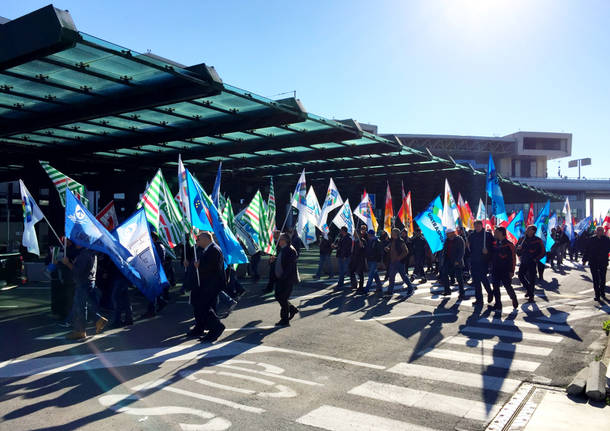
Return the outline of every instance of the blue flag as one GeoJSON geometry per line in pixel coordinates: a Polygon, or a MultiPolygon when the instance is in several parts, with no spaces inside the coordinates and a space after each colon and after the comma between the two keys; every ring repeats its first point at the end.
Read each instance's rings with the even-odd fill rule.
{"type": "Polygon", "coordinates": [[[132,256],[128,250],[120,244],[118,240],[100,223],[74,195],[69,189],[66,189],[65,224],[65,231],[66,235],[73,243],[108,255],[125,277],[137,286],[142,281],[140,275],[128,262],[132,256]]]}
{"type": "MultiPolygon", "coordinates": [[[[222,220],[216,207],[195,178],[194,178],[187,169],[187,178],[189,186],[189,199],[191,203],[191,208],[195,209],[198,220],[194,220],[193,225],[203,230],[213,231],[215,235],[217,243],[223,253],[224,261],[226,266],[233,264],[244,263],[248,262],[247,256],[235,236],[222,220]],[[191,196],[191,188],[197,192],[191,196]],[[208,227],[199,227],[204,225],[207,222],[208,227]],[[199,226],[196,222],[201,222],[199,226]],[[198,209],[201,204],[201,210],[198,209]]],[[[193,219],[195,217],[192,212],[193,219]]]]}
{"type": "Polygon", "coordinates": [[[220,208],[220,194],[221,176],[222,162],[219,163],[219,164],[217,173],[213,189],[211,198],[216,208],[220,208]]]}
{"type": "Polygon", "coordinates": [[[140,274],[141,278],[135,285],[151,303],[163,290],[164,285],[168,285],[168,281],[160,260],[152,241],[144,209],[140,209],[133,215],[114,230],[113,234],[118,240],[130,253],[132,257],[128,258],[128,263],[140,274]]]}
{"type": "MultiPolygon", "coordinates": [[[[550,200],[548,200],[544,207],[540,211],[534,223],[537,228],[536,235],[546,244],[548,233],[548,226],[550,214],[550,200]]],[[[546,263],[546,255],[541,259],[541,263],[546,263]]]]}
{"type": "Polygon", "coordinates": [[[582,220],[574,226],[574,232],[579,235],[584,231],[588,229],[592,221],[592,218],[593,217],[589,216],[582,220]]]}
{"type": "Polygon", "coordinates": [[[514,244],[516,244],[521,236],[524,234],[524,223],[523,212],[521,209],[519,212],[513,219],[506,228],[507,232],[507,236],[510,241],[514,244]]]}
{"type": "Polygon", "coordinates": [[[497,221],[508,221],[508,217],[506,213],[502,192],[499,184],[499,180],[495,166],[490,152],[489,157],[487,176],[486,189],[487,195],[491,198],[492,206],[492,215],[496,217],[497,221]]]}
{"type": "Polygon", "coordinates": [[[186,175],[188,194],[188,204],[190,208],[191,224],[194,227],[204,231],[213,231],[208,211],[204,203],[203,195],[205,193],[198,183],[192,176],[188,170],[186,170],[186,175]]]}
{"type": "Polygon", "coordinates": [[[442,250],[446,238],[445,229],[439,216],[442,211],[442,205],[440,196],[437,196],[435,200],[432,201],[426,210],[416,216],[415,219],[431,249],[432,253],[442,250]]]}
{"type": "Polygon", "coordinates": [[[551,250],[552,246],[556,243],[552,236],[552,230],[557,224],[557,217],[556,213],[554,213],[549,217],[549,221],[547,227],[547,234],[545,244],[545,249],[547,253],[551,250]]]}

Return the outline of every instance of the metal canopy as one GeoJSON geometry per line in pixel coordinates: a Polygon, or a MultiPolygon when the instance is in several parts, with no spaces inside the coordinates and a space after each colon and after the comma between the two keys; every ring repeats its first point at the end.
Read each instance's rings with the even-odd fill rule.
{"type": "MultiPolygon", "coordinates": [[[[311,182],[329,177],[380,180],[389,176],[414,175],[431,180],[450,172],[458,172],[465,176],[484,175],[471,168],[406,145],[395,136],[383,137],[363,131],[355,120],[335,121],[308,113],[297,99],[272,100],[223,83],[214,68],[203,64],[187,67],[149,53],[143,54],[99,39],[77,30],[68,13],[48,6],[0,26],[0,142],[3,162],[0,168],[0,181],[16,179],[40,160],[46,160],[76,178],[118,172],[139,177],[160,167],[175,167],[178,156],[200,173],[214,173],[220,160],[232,177],[261,181],[270,176],[286,178],[297,175],[304,167],[311,182]]],[[[527,186],[508,183],[545,197],[559,198],[527,186]]]]}

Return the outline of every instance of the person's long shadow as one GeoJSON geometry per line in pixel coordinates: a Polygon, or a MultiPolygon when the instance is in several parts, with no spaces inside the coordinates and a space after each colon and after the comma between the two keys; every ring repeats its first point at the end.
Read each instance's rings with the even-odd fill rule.
{"type": "Polygon", "coordinates": [[[444,324],[448,324],[457,321],[460,301],[458,301],[448,308],[446,306],[450,299],[445,297],[440,303],[432,312],[424,311],[420,311],[413,314],[402,319],[386,324],[386,326],[407,339],[418,333],[419,337],[408,362],[413,362],[432,349],[442,341],[442,328],[444,324]]]}
{"type": "Polygon", "coordinates": [[[527,303],[522,306],[522,309],[526,314],[523,320],[534,325],[538,326],[539,331],[549,334],[556,334],[570,338],[578,341],[582,341],[582,339],[569,324],[567,320],[570,313],[551,307],[546,308],[549,313],[548,317],[535,303],[527,303]]]}
{"type": "MultiPolygon", "coordinates": [[[[93,398],[103,395],[113,388],[126,384],[131,380],[139,378],[157,370],[166,362],[179,357],[193,360],[202,367],[234,358],[260,344],[264,338],[274,330],[252,332],[246,331],[246,336],[239,340],[235,334],[220,340],[219,345],[214,345],[197,343],[173,346],[150,355],[142,357],[134,363],[130,358],[127,363],[121,362],[116,366],[95,356],[88,362],[81,363],[75,362],[71,368],[64,369],[56,373],[46,374],[36,380],[19,383],[21,379],[30,379],[31,376],[16,377],[4,381],[0,391],[0,401],[6,401],[19,396],[38,401],[5,414],[2,419],[6,421],[19,419],[49,407],[54,408],[67,408],[93,398]],[[70,388],[54,398],[51,394],[70,388]],[[95,365],[95,360],[103,363],[95,365]]],[[[88,424],[115,415],[118,409],[142,399],[161,389],[161,386],[140,396],[123,399],[103,410],[87,416],[83,416],[61,425],[50,427],[45,426],[38,429],[62,431],[79,429],[88,424]]],[[[192,363],[180,361],[177,368],[194,367],[192,363]]],[[[248,323],[245,327],[252,326],[248,323]]]]}

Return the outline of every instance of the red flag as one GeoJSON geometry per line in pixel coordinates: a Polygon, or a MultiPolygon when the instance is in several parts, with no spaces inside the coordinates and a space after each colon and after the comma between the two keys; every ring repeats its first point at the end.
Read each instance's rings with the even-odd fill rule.
{"type": "Polygon", "coordinates": [[[118,225],[118,219],[114,205],[114,201],[112,199],[96,216],[96,218],[104,227],[110,231],[114,230],[118,225]]]}
{"type": "Polygon", "coordinates": [[[526,226],[533,224],[534,220],[534,213],[533,206],[533,202],[531,202],[526,222],[526,226]]]}
{"type": "Polygon", "coordinates": [[[409,191],[405,197],[404,192],[404,187],[403,189],[403,195],[402,204],[397,216],[407,231],[409,237],[412,237],[414,233],[414,228],[412,212],[411,201],[411,191],[409,191]]]}

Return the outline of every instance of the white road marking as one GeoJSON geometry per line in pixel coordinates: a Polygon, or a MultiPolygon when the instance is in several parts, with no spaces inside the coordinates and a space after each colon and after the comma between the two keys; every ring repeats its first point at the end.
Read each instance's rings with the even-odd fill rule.
{"type": "Polygon", "coordinates": [[[214,414],[197,409],[175,406],[161,406],[140,408],[125,406],[125,402],[134,402],[139,400],[139,397],[135,395],[114,394],[100,397],[98,400],[102,405],[111,409],[117,412],[140,416],[153,416],[160,415],[165,416],[175,414],[179,414],[184,415],[188,414],[199,417],[203,419],[210,419],[204,424],[179,424],[183,431],[219,431],[227,429],[231,427],[231,422],[223,418],[217,417],[214,414]]]}
{"type": "Polygon", "coordinates": [[[457,317],[457,313],[428,313],[430,314],[425,314],[406,316],[398,316],[378,317],[359,319],[355,319],[356,322],[364,322],[385,321],[411,319],[426,318],[433,319],[438,317],[449,316],[457,317]]]}
{"type": "Polygon", "coordinates": [[[193,398],[202,400],[222,405],[236,409],[252,413],[261,414],[265,412],[265,410],[257,407],[253,407],[216,397],[197,393],[169,386],[176,381],[173,381],[162,379],[157,380],[145,383],[132,388],[134,391],[141,392],[146,392],[158,390],[163,390],[193,398]]]}
{"type": "Polygon", "coordinates": [[[522,371],[533,372],[540,366],[540,362],[529,361],[502,357],[495,355],[489,351],[482,351],[477,353],[473,353],[435,348],[431,348],[419,352],[427,357],[473,364],[496,367],[511,370],[518,370],[522,371]]]}
{"type": "Polygon", "coordinates": [[[547,323],[545,322],[533,323],[521,320],[506,320],[494,319],[490,320],[483,318],[476,321],[482,323],[512,327],[532,329],[539,330],[550,330],[558,332],[570,332],[574,329],[571,326],[558,323],[547,323]]]}
{"type": "Polygon", "coordinates": [[[322,406],[297,419],[295,422],[331,431],[433,431],[432,429],[417,425],[373,415],[363,413],[327,405],[322,406]]]}
{"type": "Polygon", "coordinates": [[[522,381],[513,379],[460,371],[438,367],[433,367],[409,363],[399,363],[386,371],[406,376],[454,384],[492,391],[509,393],[513,393],[520,385],[522,381]]]}
{"type": "Polygon", "coordinates": [[[478,349],[497,350],[508,352],[513,352],[517,354],[525,354],[543,356],[548,356],[554,350],[551,348],[524,345],[520,343],[509,343],[483,339],[479,340],[462,336],[452,336],[442,339],[439,344],[447,344],[465,346],[478,349]]]}
{"type": "Polygon", "coordinates": [[[486,335],[494,337],[503,337],[519,339],[552,343],[560,343],[565,337],[555,335],[551,335],[539,333],[522,332],[518,330],[514,331],[502,329],[498,329],[486,327],[468,326],[460,329],[460,333],[469,334],[486,335]]]}
{"type": "Polygon", "coordinates": [[[103,352],[95,354],[53,356],[24,359],[18,358],[0,363],[0,377],[11,377],[46,374],[57,372],[58,364],[63,364],[61,371],[69,372],[145,364],[152,364],[181,361],[187,361],[200,358],[211,359],[261,353],[282,353],[297,356],[314,358],[326,361],[342,363],[353,366],[373,369],[384,370],[385,366],[360,362],[336,357],[264,345],[256,345],[235,341],[229,341],[211,345],[194,342],[187,342],[167,348],[152,348],[103,352]]]}
{"type": "Polygon", "coordinates": [[[369,381],[361,385],[352,389],[347,393],[388,402],[397,403],[403,405],[459,417],[479,421],[484,421],[494,416],[500,409],[502,405],[494,405],[478,401],[427,392],[389,384],[369,381]]]}
{"type": "Polygon", "coordinates": [[[323,384],[306,380],[294,378],[286,376],[279,374],[262,371],[250,369],[234,365],[230,365],[230,361],[227,361],[227,364],[221,363],[215,364],[215,366],[239,371],[243,371],[275,378],[303,384],[311,386],[323,386],[323,384]]]}

